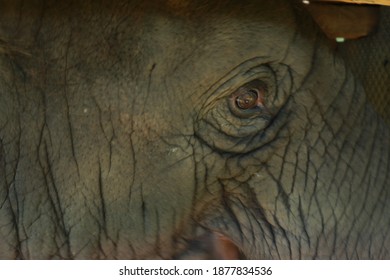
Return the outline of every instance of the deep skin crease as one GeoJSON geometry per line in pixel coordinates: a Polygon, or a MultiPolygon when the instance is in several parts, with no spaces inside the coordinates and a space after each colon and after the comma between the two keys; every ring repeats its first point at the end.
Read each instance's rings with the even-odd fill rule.
{"type": "Polygon", "coordinates": [[[166,259],[192,257],[192,241],[209,232],[221,233],[238,247],[244,257],[250,259],[382,259],[390,257],[390,204],[389,129],[371,108],[362,89],[340,59],[333,54],[324,37],[296,2],[279,0],[227,1],[25,1],[9,0],[0,3],[0,249],[0,259],[166,259]],[[266,87],[263,115],[238,117],[229,108],[236,90],[252,80],[260,80],[266,87]]]}

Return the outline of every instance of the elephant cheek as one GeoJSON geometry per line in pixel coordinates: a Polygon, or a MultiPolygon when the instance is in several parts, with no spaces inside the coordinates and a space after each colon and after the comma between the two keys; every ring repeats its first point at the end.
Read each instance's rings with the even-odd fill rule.
{"type": "Polygon", "coordinates": [[[226,183],[223,187],[223,203],[210,202],[209,206],[198,219],[199,223],[213,233],[213,245],[215,257],[219,259],[260,259],[279,258],[277,245],[274,238],[276,233],[275,228],[277,225],[271,210],[276,206],[272,204],[277,196],[277,189],[266,177],[259,173],[246,182],[239,185],[226,183]]]}
{"type": "Polygon", "coordinates": [[[188,222],[190,218],[195,192],[194,163],[191,149],[183,149],[178,146],[165,147],[157,152],[153,151],[149,153],[145,151],[141,154],[143,160],[136,160],[137,164],[135,170],[132,198],[132,213],[136,213],[142,225],[142,235],[147,244],[151,244],[159,242],[158,246],[162,254],[165,252],[171,252],[174,245],[171,237],[181,235],[189,227],[188,222]]]}

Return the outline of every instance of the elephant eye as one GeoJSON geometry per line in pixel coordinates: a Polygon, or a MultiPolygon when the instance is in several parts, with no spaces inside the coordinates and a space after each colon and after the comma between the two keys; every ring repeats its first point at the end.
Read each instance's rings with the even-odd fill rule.
{"type": "Polygon", "coordinates": [[[266,85],[261,81],[257,79],[242,86],[233,92],[230,97],[229,104],[230,111],[236,116],[242,118],[248,118],[255,117],[265,111],[264,99],[267,91],[266,85]]]}
{"type": "Polygon", "coordinates": [[[205,144],[219,152],[226,152],[236,154],[248,153],[274,140],[290,115],[290,107],[293,99],[288,98],[292,92],[293,85],[290,67],[285,65],[273,64],[254,64],[251,60],[219,80],[208,92],[205,96],[209,96],[201,108],[196,119],[195,135],[205,144]]]}
{"type": "Polygon", "coordinates": [[[235,100],[237,107],[243,110],[251,109],[255,107],[257,105],[258,95],[258,91],[255,89],[250,89],[246,91],[245,91],[237,96],[235,99],[235,100]]]}

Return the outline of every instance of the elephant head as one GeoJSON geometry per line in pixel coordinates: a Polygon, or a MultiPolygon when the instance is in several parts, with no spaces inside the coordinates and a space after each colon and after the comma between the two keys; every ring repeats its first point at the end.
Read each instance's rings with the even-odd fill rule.
{"type": "Polygon", "coordinates": [[[325,39],[297,1],[274,0],[216,1],[63,1],[2,1],[0,23],[1,52],[0,99],[0,258],[165,259],[190,257],[196,249],[208,251],[201,243],[223,239],[237,247],[243,257],[249,259],[388,258],[390,253],[390,145],[389,129],[366,101],[364,91],[339,57],[335,55],[325,39]]]}

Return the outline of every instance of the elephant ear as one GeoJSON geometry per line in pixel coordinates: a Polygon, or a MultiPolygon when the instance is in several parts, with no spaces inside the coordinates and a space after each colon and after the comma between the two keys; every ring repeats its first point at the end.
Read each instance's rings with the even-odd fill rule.
{"type": "Polygon", "coordinates": [[[373,5],[361,5],[321,2],[316,1],[306,5],[305,6],[306,8],[320,27],[329,38],[333,39],[337,38],[354,39],[364,37],[372,33],[377,27],[379,20],[379,6],[373,5]]]}
{"type": "Polygon", "coordinates": [[[369,101],[371,102],[376,110],[389,125],[390,123],[390,24],[390,0],[328,0],[324,1],[318,0],[311,0],[308,4],[304,5],[317,23],[328,37],[334,42],[334,46],[338,48],[339,52],[364,88],[369,101]],[[380,4],[384,6],[376,5],[364,5],[346,4],[342,2],[380,4]],[[335,38],[342,38],[347,40],[342,44],[336,44],[335,38]]]}
{"type": "Polygon", "coordinates": [[[344,3],[361,4],[371,4],[382,5],[386,5],[390,6],[390,0],[311,0],[309,1],[301,1],[306,3],[311,2],[327,2],[340,3],[344,3]]]}

